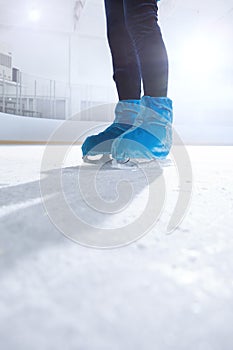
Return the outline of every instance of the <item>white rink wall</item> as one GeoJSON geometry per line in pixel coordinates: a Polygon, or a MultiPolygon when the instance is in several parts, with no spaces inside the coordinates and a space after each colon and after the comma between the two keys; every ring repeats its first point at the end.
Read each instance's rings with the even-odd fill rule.
{"type": "MultiPolygon", "coordinates": [[[[23,117],[0,113],[0,143],[6,143],[23,142],[21,143],[47,142],[50,137],[55,130],[66,121],[62,120],[46,119],[37,118],[23,117]]],[[[82,121],[75,121],[69,123],[78,123],[78,130],[80,135],[83,134],[83,137],[80,138],[80,142],[82,142],[85,136],[92,133],[93,128],[98,131],[101,131],[107,124],[102,122],[82,121]],[[90,132],[87,131],[90,129],[90,132]]],[[[66,132],[64,134],[52,140],[58,142],[65,142],[70,141],[69,136],[66,132]]]]}
{"type": "MultiPolygon", "coordinates": [[[[16,116],[8,114],[0,113],[0,143],[34,143],[47,142],[53,132],[66,121],[60,120],[37,118],[16,116]]],[[[192,124],[188,125],[174,123],[174,127],[185,144],[202,145],[233,145],[233,127],[221,125],[206,125],[192,124]]],[[[68,123],[75,123],[75,127],[78,131],[79,137],[78,142],[82,142],[85,138],[88,135],[96,133],[102,130],[110,124],[99,121],[82,121],[76,120],[68,123]]],[[[52,140],[58,142],[72,142],[68,132],[52,140]]]]}

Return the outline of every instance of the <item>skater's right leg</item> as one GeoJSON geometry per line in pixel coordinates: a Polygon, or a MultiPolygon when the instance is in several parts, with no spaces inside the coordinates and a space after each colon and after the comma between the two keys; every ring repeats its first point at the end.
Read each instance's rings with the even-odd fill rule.
{"type": "Polygon", "coordinates": [[[112,125],[98,135],[94,135],[87,138],[82,146],[83,158],[87,161],[87,157],[102,154],[111,154],[112,141],[131,128],[138,114],[140,101],[141,89],[141,77],[139,61],[133,42],[126,27],[124,11],[123,0],[105,0],[105,5],[107,25],[107,36],[112,56],[113,70],[113,78],[116,84],[119,100],[115,110],[115,119],[112,125]]]}
{"type": "Polygon", "coordinates": [[[107,36],[112,58],[113,70],[113,78],[116,84],[119,100],[140,99],[141,93],[141,71],[138,54],[137,53],[134,42],[128,31],[125,20],[124,5],[124,0],[105,0],[105,7],[107,27],[107,36]]]}

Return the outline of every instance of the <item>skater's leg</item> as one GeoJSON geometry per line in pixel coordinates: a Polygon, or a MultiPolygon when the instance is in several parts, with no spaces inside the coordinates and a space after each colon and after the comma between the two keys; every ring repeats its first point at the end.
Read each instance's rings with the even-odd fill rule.
{"type": "Polygon", "coordinates": [[[139,107],[141,91],[141,79],[139,63],[134,44],[127,30],[125,23],[123,0],[105,0],[106,15],[107,23],[107,32],[109,44],[112,55],[113,67],[114,73],[113,77],[115,81],[120,101],[118,103],[115,110],[115,119],[112,125],[99,134],[88,137],[82,145],[83,158],[87,161],[87,157],[99,154],[110,154],[111,150],[112,142],[123,133],[132,127],[139,111],[139,107]]]}
{"type": "Polygon", "coordinates": [[[125,21],[124,7],[123,0],[105,0],[105,6],[107,26],[107,34],[109,46],[111,51],[113,67],[113,78],[116,84],[119,100],[140,99],[141,91],[141,76],[139,60],[135,49],[134,42],[128,32],[125,21]]]}
{"type": "Polygon", "coordinates": [[[167,156],[170,150],[172,142],[172,130],[171,126],[173,121],[172,102],[167,96],[168,74],[168,59],[158,22],[157,13],[158,9],[156,0],[124,0],[126,22],[128,30],[134,42],[139,57],[144,91],[144,95],[141,100],[141,108],[133,128],[130,129],[113,142],[112,147],[112,156],[118,161],[125,161],[129,159],[144,159],[163,158],[167,156]]]}
{"type": "Polygon", "coordinates": [[[124,0],[124,7],[126,24],[131,37],[134,42],[140,62],[142,79],[143,81],[144,95],[156,97],[167,97],[168,73],[168,59],[166,50],[158,23],[158,8],[156,0],[124,0]]]}

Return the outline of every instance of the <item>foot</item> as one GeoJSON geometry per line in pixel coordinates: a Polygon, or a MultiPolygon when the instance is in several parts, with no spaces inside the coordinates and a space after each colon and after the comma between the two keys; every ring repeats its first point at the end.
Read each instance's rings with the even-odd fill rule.
{"type": "Polygon", "coordinates": [[[172,121],[173,117],[172,110],[172,101],[167,98],[158,98],[147,96],[143,96],[141,102],[141,109],[135,122],[134,127],[127,131],[115,140],[112,145],[112,157],[119,162],[123,162],[129,159],[145,159],[149,160],[157,158],[165,158],[169,153],[172,143],[172,121]]]}
{"type": "Polygon", "coordinates": [[[102,132],[97,135],[88,136],[82,146],[83,157],[85,161],[89,157],[99,155],[110,155],[113,141],[119,137],[128,130],[132,127],[139,112],[140,106],[140,100],[125,100],[123,101],[119,101],[116,107],[115,112],[115,119],[113,123],[106,129],[102,132]]]}

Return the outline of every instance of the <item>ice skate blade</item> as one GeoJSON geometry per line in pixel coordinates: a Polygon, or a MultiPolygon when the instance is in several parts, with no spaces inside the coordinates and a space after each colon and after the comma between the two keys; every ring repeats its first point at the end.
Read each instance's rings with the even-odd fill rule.
{"type": "Polygon", "coordinates": [[[170,159],[152,159],[154,160],[137,159],[129,160],[123,163],[124,162],[118,162],[117,160],[113,159],[111,163],[111,167],[115,169],[123,169],[123,170],[127,169],[136,170],[142,168],[159,168],[168,166],[172,165],[172,163],[170,159]]]}
{"type": "Polygon", "coordinates": [[[137,168],[137,164],[136,163],[129,160],[125,162],[120,162],[114,159],[113,159],[111,163],[111,167],[115,169],[132,169],[137,168]]]}
{"type": "Polygon", "coordinates": [[[113,159],[111,158],[110,154],[102,154],[104,155],[88,156],[88,155],[83,157],[83,161],[84,163],[96,165],[103,164],[107,163],[113,159]]]}

